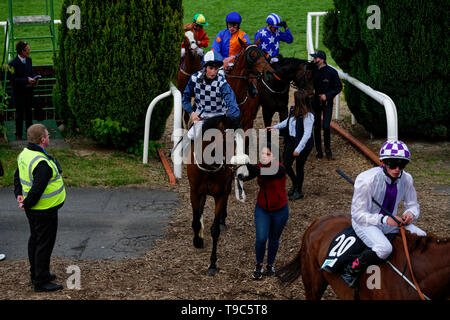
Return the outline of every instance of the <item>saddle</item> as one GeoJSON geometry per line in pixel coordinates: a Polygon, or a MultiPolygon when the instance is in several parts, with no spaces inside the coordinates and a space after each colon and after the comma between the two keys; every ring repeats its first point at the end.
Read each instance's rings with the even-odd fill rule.
{"type": "MultiPolygon", "coordinates": [[[[324,270],[330,273],[334,273],[341,274],[346,266],[353,261],[365,250],[368,248],[356,234],[352,226],[349,226],[335,236],[328,249],[327,254],[320,270],[324,270]]],[[[389,241],[392,242],[397,234],[393,233],[385,234],[389,241]]]]}

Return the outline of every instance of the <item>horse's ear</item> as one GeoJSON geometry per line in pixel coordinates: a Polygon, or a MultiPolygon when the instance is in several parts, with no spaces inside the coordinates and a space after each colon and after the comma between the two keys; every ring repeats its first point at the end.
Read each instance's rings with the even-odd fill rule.
{"type": "Polygon", "coordinates": [[[248,44],[240,38],[238,36],[238,40],[241,46],[245,48],[246,46],[247,48],[248,44]]]}
{"type": "Polygon", "coordinates": [[[256,46],[260,46],[259,45],[261,41],[261,38],[257,38],[259,39],[254,43],[256,46]]]}

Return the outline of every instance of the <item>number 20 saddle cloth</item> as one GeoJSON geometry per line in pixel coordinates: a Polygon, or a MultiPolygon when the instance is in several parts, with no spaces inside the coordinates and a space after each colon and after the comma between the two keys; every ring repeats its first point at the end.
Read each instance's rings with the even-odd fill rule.
{"type": "MultiPolygon", "coordinates": [[[[344,267],[356,259],[360,253],[366,249],[367,247],[357,235],[351,225],[339,233],[338,233],[331,243],[324,261],[320,269],[331,273],[342,274],[344,267]]],[[[392,242],[396,235],[396,234],[390,233],[385,236],[392,242]]]]}

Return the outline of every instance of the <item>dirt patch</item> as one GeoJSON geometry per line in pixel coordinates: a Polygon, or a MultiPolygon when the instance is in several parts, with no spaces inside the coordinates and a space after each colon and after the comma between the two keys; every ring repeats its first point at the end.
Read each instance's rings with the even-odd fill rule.
{"type": "MultiPolygon", "coordinates": [[[[304,299],[304,291],[301,279],[290,285],[282,284],[275,278],[265,278],[261,281],[252,281],[251,274],[255,263],[254,246],[255,235],[253,221],[253,212],[258,188],[255,180],[245,184],[248,200],[244,205],[235,199],[233,189],[228,206],[228,230],[221,233],[218,249],[218,265],[220,272],[214,277],[207,276],[207,271],[212,242],[208,232],[213,220],[213,200],[208,197],[204,213],[205,235],[205,249],[195,249],[192,243],[191,214],[188,183],[185,168],[182,177],[175,188],[183,205],[175,211],[162,239],[157,240],[152,250],[137,258],[114,261],[105,260],[99,261],[52,259],[52,269],[64,285],[67,278],[66,269],[69,265],[78,265],[81,270],[81,290],[65,290],[50,294],[35,294],[28,280],[28,260],[6,261],[0,262],[0,299],[274,299],[304,299]]],[[[362,171],[374,167],[372,163],[340,136],[333,132],[332,137],[333,160],[317,160],[313,151],[305,165],[304,199],[289,203],[290,217],[282,236],[275,266],[279,267],[293,258],[299,250],[302,236],[306,229],[317,217],[337,212],[349,213],[353,187],[336,173],[335,169],[340,169],[353,179],[362,171]]],[[[416,184],[422,215],[416,224],[423,229],[441,236],[448,236],[450,229],[450,219],[448,215],[448,194],[437,191],[434,187],[436,183],[434,179],[421,178],[416,184]]],[[[170,136],[173,119],[169,118],[165,137],[162,141],[168,150],[171,145],[170,136]]],[[[445,148],[443,169],[448,173],[448,144],[436,144],[435,149],[445,148]]],[[[337,299],[332,290],[325,291],[324,299],[337,299]]],[[[255,123],[255,128],[263,128],[260,112],[255,123]]],[[[380,141],[373,141],[373,148],[377,151],[380,141]]]]}

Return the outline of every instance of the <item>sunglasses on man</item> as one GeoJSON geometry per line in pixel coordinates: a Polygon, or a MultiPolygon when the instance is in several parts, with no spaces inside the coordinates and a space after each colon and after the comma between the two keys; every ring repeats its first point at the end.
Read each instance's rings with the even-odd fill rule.
{"type": "Polygon", "coordinates": [[[403,170],[406,166],[408,163],[408,161],[404,159],[384,159],[383,161],[386,165],[388,168],[393,169],[400,168],[398,169],[403,170]]]}
{"type": "Polygon", "coordinates": [[[227,26],[230,27],[238,28],[239,26],[239,24],[237,23],[227,23],[227,26]]]}

